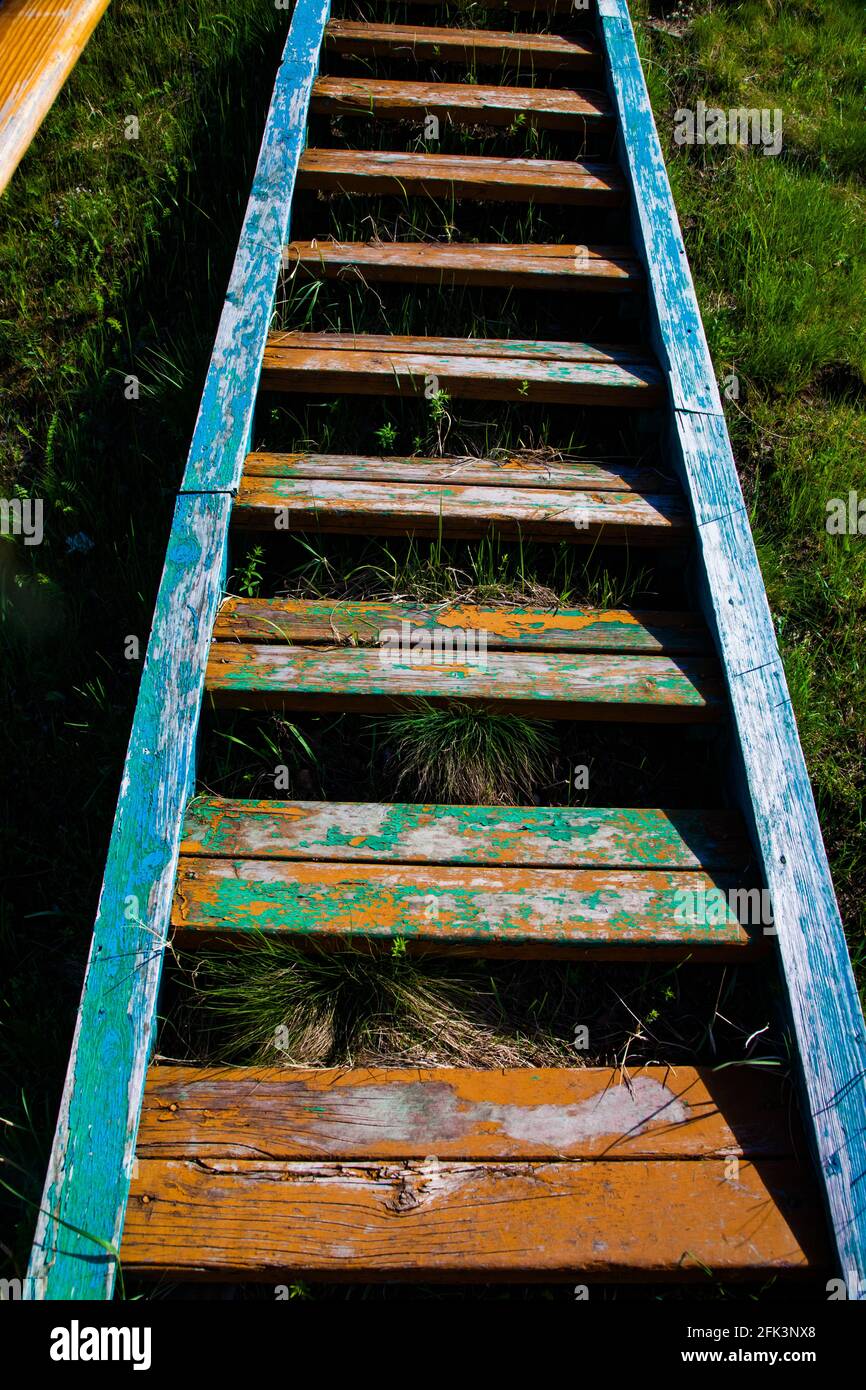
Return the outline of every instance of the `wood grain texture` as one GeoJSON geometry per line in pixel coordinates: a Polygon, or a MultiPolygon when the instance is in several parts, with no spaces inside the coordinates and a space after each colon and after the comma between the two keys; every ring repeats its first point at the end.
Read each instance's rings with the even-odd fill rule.
{"type": "Polygon", "coordinates": [[[428,112],[454,124],[510,126],[519,115],[524,124],[542,129],[568,130],[581,134],[612,131],[613,125],[609,105],[602,93],[580,92],[567,89],[435,82],[410,82],[369,77],[353,78],[327,76],[317,78],[313,89],[311,112],[319,114],[342,115],[369,115],[378,119],[412,119],[428,112]]]}
{"type": "Polygon", "coordinates": [[[417,648],[465,644],[466,635],[474,635],[486,650],[557,650],[709,655],[713,649],[704,622],[689,613],[668,613],[627,610],[563,609],[548,612],[521,608],[487,607],[457,602],[427,608],[405,603],[336,600],[260,599],[231,596],[222,605],[214,627],[214,640],[298,644],[378,646],[400,642],[407,649],[414,640],[417,648]]]}
{"type": "Polygon", "coordinates": [[[791,1160],[740,1161],[737,1181],[725,1180],[730,1160],[677,1161],[441,1162],[314,1163],[279,1161],[141,1159],[124,1233],[123,1258],[130,1272],[231,1278],[233,1273],[272,1280],[277,1273],[328,1279],[572,1279],[580,1271],[592,1279],[706,1279],[707,1268],[733,1278],[761,1272],[804,1273],[824,1267],[826,1250],[807,1175],[791,1160]]]}
{"type": "Polygon", "coordinates": [[[599,21],[605,50],[609,85],[619,117],[620,163],[630,178],[633,233],[651,288],[651,311],[656,327],[654,343],[665,371],[675,409],[720,413],[721,401],[697,302],[682,235],[668,180],[658,135],[627,9],[612,3],[599,9],[599,21]]]}
{"type": "Polygon", "coordinates": [[[77,0],[73,5],[67,0],[5,0],[0,6],[0,192],[1,195],[108,6],[109,0],[77,0]]]}
{"type": "Polygon", "coordinates": [[[363,1068],[299,1069],[281,1066],[277,1050],[273,1067],[152,1066],[149,1071],[137,1147],[138,1158],[215,1159],[400,1159],[515,1160],[559,1158],[622,1160],[789,1157],[798,1134],[790,1089],[778,1076],[745,1066],[714,1073],[709,1069],[655,1066],[628,1071],[596,1067],[481,1070],[465,1068],[363,1068]]]}
{"type": "Polygon", "coordinates": [[[204,679],[204,664],[224,575],[229,497],[184,497],[178,499],[139,691],[69,1063],[33,1247],[29,1272],[33,1297],[56,1299],[109,1298],[117,1263],[91,1236],[118,1248],[134,1154],[136,1131],[154,1025],[154,1014],[174,881],[182,816],[194,780],[194,745],[204,679]]]}
{"type": "Polygon", "coordinates": [[[430,397],[440,389],[455,398],[618,405],[649,409],[663,401],[662,376],[649,358],[634,349],[605,348],[591,344],[431,338],[402,338],[397,336],[275,332],[269,335],[262,368],[261,386],[274,391],[341,393],[430,397]]]}
{"type": "Polygon", "coordinates": [[[553,486],[561,490],[680,493],[681,487],[673,467],[657,469],[637,462],[605,466],[599,461],[526,455],[479,458],[465,456],[429,458],[417,457],[389,457],[257,451],[247,455],[243,473],[248,477],[278,478],[341,479],[364,482],[387,481],[418,483],[425,482],[543,488],[553,486]]]}
{"type": "Polygon", "coordinates": [[[718,719],[724,714],[723,687],[715,659],[628,655],[488,652],[484,660],[445,653],[416,660],[417,654],[388,653],[355,647],[322,648],[214,642],[207,666],[207,690],[217,704],[292,709],[314,708],[389,712],[423,698],[435,704],[455,701],[516,712],[538,718],[571,718],[666,719],[685,722],[718,719]]]}
{"type": "Polygon", "coordinates": [[[566,245],[482,243],[453,244],[424,242],[342,242],[320,239],[309,242],[293,242],[286,248],[286,268],[315,277],[359,278],[364,281],[477,286],[598,293],[623,292],[643,286],[643,274],[638,260],[626,249],[566,245]]]}
{"type": "Polygon", "coordinates": [[[724,870],[747,877],[752,854],[741,818],[734,812],[574,807],[471,807],[391,803],[235,800],[204,796],[195,798],[187,808],[181,850],[185,856],[447,864],[491,865],[544,868],[604,868],[724,870]]]}
{"type": "Polygon", "coordinates": [[[291,201],[305,138],[308,106],[317,69],[320,46],[330,7],[329,0],[297,0],[273,95],[237,251],[219,323],[182,484],[182,491],[235,491],[249,445],[259,375],[289,226],[291,201]]]}
{"type": "Polygon", "coordinates": [[[343,56],[400,58],[424,61],[431,58],[447,61],[544,71],[585,71],[599,69],[601,57],[597,42],[588,34],[575,39],[554,35],[413,25],[368,23],[334,19],[329,22],[325,35],[325,52],[343,56]]]}
{"type": "Polygon", "coordinates": [[[510,338],[457,338],[453,337],[329,332],[320,333],[287,331],[273,331],[268,335],[267,351],[300,349],[313,353],[320,349],[336,351],[362,351],[388,354],[396,360],[418,354],[452,356],[483,360],[494,359],[503,363],[507,372],[509,363],[530,361],[563,364],[589,364],[606,366],[649,365],[652,360],[651,353],[643,346],[631,344],[610,344],[570,340],[557,341],[510,338]]]}
{"type": "Polygon", "coordinates": [[[404,199],[407,194],[483,201],[553,203],[566,205],[619,206],[626,201],[626,186],[616,166],[586,161],[538,160],[470,155],[428,154],[370,150],[308,149],[301,156],[297,181],[298,188],[362,195],[395,194],[404,199]]]}
{"type": "Polygon", "coordinates": [[[687,958],[752,959],[762,945],[761,931],[740,925],[732,902],[719,901],[719,911],[710,914],[701,906],[716,889],[735,889],[737,880],[720,872],[650,870],[502,868],[407,864],[341,863],[194,857],[179,861],[172,920],[176,937],[271,932],[323,944],[344,945],[356,939],[390,942],[399,936],[415,949],[438,952],[465,947],[473,951],[556,956],[570,947],[606,959],[625,951],[626,958],[679,959],[687,958]]]}
{"type": "Polygon", "coordinates": [[[476,538],[494,527],[502,536],[590,544],[602,540],[607,544],[658,545],[684,543],[692,532],[683,500],[676,495],[519,489],[504,488],[253,477],[243,477],[233,510],[234,525],[277,534],[303,530],[373,534],[407,534],[476,538]]]}

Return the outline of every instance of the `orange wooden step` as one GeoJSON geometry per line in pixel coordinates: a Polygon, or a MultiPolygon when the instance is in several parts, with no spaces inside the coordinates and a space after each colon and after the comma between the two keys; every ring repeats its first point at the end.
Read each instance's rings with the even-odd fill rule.
{"type": "Polygon", "coordinates": [[[598,46],[591,36],[568,38],[554,35],[413,25],[370,23],[333,19],[325,30],[324,52],[348,57],[435,60],[527,70],[583,72],[600,69],[601,61],[598,46]]]}
{"type": "Polygon", "coordinates": [[[585,492],[630,492],[680,495],[680,486],[671,470],[634,460],[608,464],[593,458],[541,452],[497,453],[490,456],[372,456],[305,453],[280,453],[262,450],[248,454],[243,469],[247,478],[326,479],[365,483],[390,482],[417,484],[435,483],[458,486],[491,486],[585,492]]]}
{"type": "Polygon", "coordinates": [[[624,406],[650,409],[665,401],[664,378],[650,356],[639,349],[607,348],[584,343],[396,336],[363,334],[272,332],[267,339],[260,385],[271,390],[410,396],[428,400],[440,390],[455,398],[624,406]]]}
{"type": "Polygon", "coordinates": [[[390,151],[306,148],[299,161],[297,188],[363,195],[390,194],[456,198],[480,201],[554,203],[558,205],[610,207],[626,203],[626,186],[620,171],[613,165],[586,161],[505,158],[471,155],[408,153],[390,151]]]}
{"type": "Polygon", "coordinates": [[[456,124],[511,126],[519,117],[522,123],[544,129],[609,132],[614,128],[610,104],[602,93],[579,92],[566,89],[450,83],[405,82],[368,77],[350,78],[325,76],[318,78],[314,85],[310,108],[313,113],[337,115],[370,115],[380,119],[409,119],[426,113],[456,124]]]}
{"type": "Polygon", "coordinates": [[[610,292],[636,289],[645,282],[635,254],[627,249],[593,247],[571,244],[466,244],[415,242],[343,242],[319,239],[311,242],[293,242],[286,248],[285,263],[288,270],[298,267],[311,275],[323,277],[357,277],[364,281],[383,281],[445,285],[452,284],[561,291],[610,292]]]}
{"type": "Polygon", "coordinates": [[[267,599],[229,596],[222,605],[212,634],[217,641],[329,645],[347,641],[354,646],[390,647],[398,643],[414,644],[416,653],[442,651],[448,646],[465,648],[467,640],[485,650],[535,650],[706,655],[712,653],[712,642],[704,621],[691,613],[561,608],[547,612],[522,607],[486,606],[455,601],[431,608],[409,603],[279,598],[267,599]]]}
{"type": "Polygon", "coordinates": [[[794,1155],[786,1098],[777,1079],[741,1068],[735,1075],[687,1068],[645,1068],[627,1075],[605,1069],[533,1069],[498,1071],[168,1067],[149,1072],[121,1253],[125,1270],[150,1276],[408,1280],[636,1279],[668,1281],[814,1273],[828,1263],[821,1210],[806,1164],[794,1155]]]}

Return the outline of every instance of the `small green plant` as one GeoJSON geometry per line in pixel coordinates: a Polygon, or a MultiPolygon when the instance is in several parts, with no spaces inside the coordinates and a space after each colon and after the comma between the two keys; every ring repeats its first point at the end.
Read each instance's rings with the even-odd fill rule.
{"type": "Polygon", "coordinates": [[[443,389],[437,389],[429,398],[429,409],[431,422],[436,432],[438,450],[442,454],[444,447],[444,443],[450,431],[453,421],[448,409],[450,399],[447,392],[443,389]]]}
{"type": "Polygon", "coordinates": [[[258,595],[264,576],[263,572],[264,554],[262,546],[256,545],[248,550],[242,565],[237,571],[235,577],[235,584],[242,595],[249,597],[254,597],[258,595]]]}
{"type": "Polygon", "coordinates": [[[393,422],[387,421],[374,432],[380,447],[383,451],[387,451],[393,448],[396,442],[397,436],[397,429],[393,422]]]}

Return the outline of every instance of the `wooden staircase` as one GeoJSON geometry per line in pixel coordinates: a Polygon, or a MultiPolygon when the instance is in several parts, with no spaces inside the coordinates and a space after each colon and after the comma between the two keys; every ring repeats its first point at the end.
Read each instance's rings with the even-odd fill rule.
{"type": "Polygon", "coordinates": [[[117,1262],[147,1277],[258,1279],[661,1281],[777,1274],[824,1278],[833,1261],[861,1261],[863,1218],[843,1221],[859,1139],[850,1116],[864,1085],[862,1017],[838,1047],[839,1015],[855,1018],[840,928],[738,486],[681,246],[659,256],[652,218],[675,219],[622,0],[604,0],[579,33],[570,4],[501,0],[496,11],[520,16],[514,31],[330,19],[322,0],[298,0],[178,508],[111,850],[76,1043],[31,1268],[35,1297],[109,1297],[117,1262]],[[256,931],[332,947],[357,943],[489,957],[726,963],[781,971],[801,1052],[804,1138],[789,1089],[769,1071],[658,1065],[627,1072],[593,1067],[504,1070],[148,1066],[164,941],[194,950],[230,935],[256,931]],[[421,699],[556,720],[714,725],[739,751],[740,799],[725,810],[697,788],[693,810],[225,799],[196,792],[194,746],[201,698],[213,709],[389,713],[421,699]],[[692,610],[558,609],[222,596],[229,536],[258,535],[278,545],[295,535],[478,538],[488,536],[631,549],[699,567],[692,610]],[[285,453],[253,447],[256,392],[423,399],[430,378],[449,399],[643,414],[662,446],[656,460],[285,453]],[[641,344],[280,331],[269,324],[279,268],[306,280],[360,277],[363,282],[565,293],[578,314],[582,295],[638,296],[654,329],[641,344]],[[324,197],[460,200],[486,207],[487,239],[469,242],[289,240],[292,191],[324,197]],[[307,109],[315,118],[365,117],[372,129],[427,118],[501,132],[515,122],[575,136],[576,160],[305,146],[307,109]],[[496,241],[502,204],[632,212],[632,243],[496,241]],[[778,922],[772,935],[736,908],[769,884],[778,922]],[[429,65],[483,69],[485,84],[429,80],[429,65]],[[832,969],[802,962],[803,926],[832,969]],[[802,853],[792,885],[781,848],[797,836],[802,853]],[[784,763],[789,801],[762,801],[784,763]],[[821,1017],[822,1041],[806,1056],[803,1031],[821,1017]],[[739,528],[729,553],[717,541],[724,526],[739,528]],[[553,14],[563,16],[562,33],[539,32],[553,14]],[[708,917],[708,894],[727,904],[708,917]]]}

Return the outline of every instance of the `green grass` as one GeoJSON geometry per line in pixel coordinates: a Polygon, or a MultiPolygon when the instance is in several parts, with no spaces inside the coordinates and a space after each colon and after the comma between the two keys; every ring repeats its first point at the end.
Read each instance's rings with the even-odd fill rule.
{"type": "Polygon", "coordinates": [[[457,804],[530,804],[537,785],[550,782],[555,742],[548,725],[509,714],[496,713],[459,704],[440,709],[420,701],[411,711],[381,720],[381,737],[399,770],[395,792],[406,799],[457,804]]]}
{"type": "Polygon", "coordinates": [[[866,496],[866,194],[866,129],[861,112],[866,68],[866,27],[858,0],[745,0],[741,3],[706,2],[685,7],[673,37],[657,5],[638,27],[642,56],[718,378],[736,374],[740,396],[725,401],[726,413],[851,948],[856,963],[863,959],[866,918],[864,807],[866,800],[866,537],[826,534],[827,501],[856,489],[866,496]],[[699,98],[725,109],[744,105],[783,111],[783,149],[775,160],[748,149],[674,146],[674,111],[694,106],[699,98]]]}

